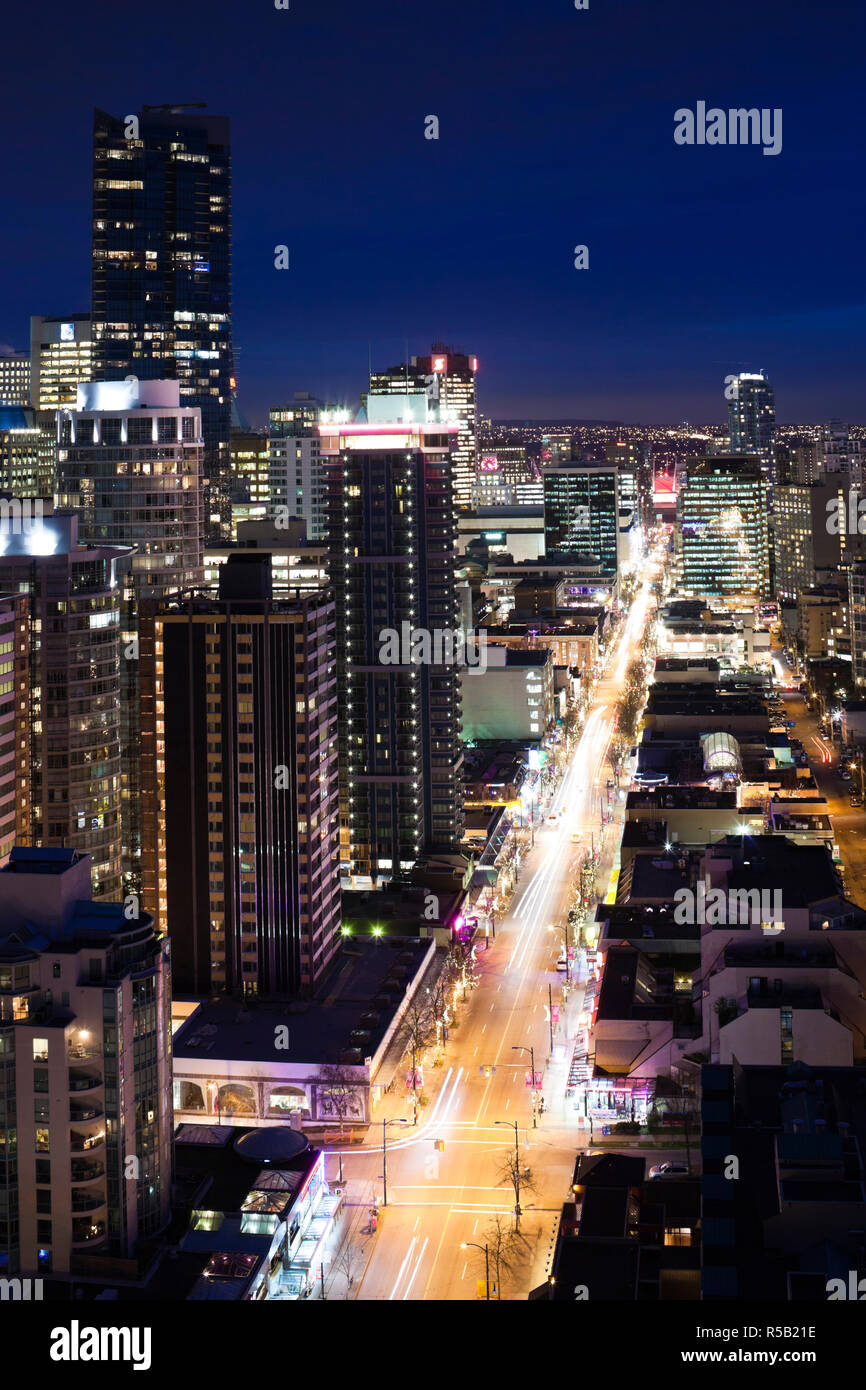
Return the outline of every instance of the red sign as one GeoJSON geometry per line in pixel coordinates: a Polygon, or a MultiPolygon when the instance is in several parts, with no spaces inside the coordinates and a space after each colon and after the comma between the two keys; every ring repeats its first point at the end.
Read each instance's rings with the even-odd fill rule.
{"type": "Polygon", "coordinates": [[[441,356],[439,357],[434,357],[432,365],[434,373],[441,373],[447,371],[447,357],[441,356]]]}

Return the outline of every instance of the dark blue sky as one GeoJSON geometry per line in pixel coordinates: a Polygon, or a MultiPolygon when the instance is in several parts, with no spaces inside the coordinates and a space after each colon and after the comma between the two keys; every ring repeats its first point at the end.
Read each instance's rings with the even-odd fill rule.
{"type": "Polygon", "coordinates": [[[276,11],[271,0],[155,0],[141,8],[90,0],[68,6],[50,2],[6,10],[0,90],[7,213],[0,237],[0,342],[26,345],[30,314],[76,311],[89,306],[90,138],[93,106],[122,115],[148,103],[202,100],[232,118],[234,159],[234,315],[240,401],[253,421],[295,388],[354,403],[364,386],[371,341],[374,365],[385,366],[441,337],[480,357],[480,408],[498,416],[612,417],[634,422],[724,419],[723,377],[735,369],[769,370],[781,420],[800,421],[832,415],[865,422],[863,106],[866,26],[861,0],[591,1],[589,12],[574,11],[573,0],[364,0],[291,0],[290,11],[276,11]],[[710,106],[783,108],[783,152],[770,158],[757,147],[679,147],[673,142],[674,110],[702,100],[710,106]],[[291,269],[272,268],[276,243],[290,246],[291,269]],[[589,245],[590,270],[572,268],[576,243],[589,245]],[[424,140],[424,116],[440,117],[439,142],[424,140]]]}

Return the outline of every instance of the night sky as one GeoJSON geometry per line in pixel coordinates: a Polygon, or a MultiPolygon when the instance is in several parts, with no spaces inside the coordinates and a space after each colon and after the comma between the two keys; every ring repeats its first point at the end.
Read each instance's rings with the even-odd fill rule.
{"type": "Polygon", "coordinates": [[[387,366],[441,338],[480,357],[479,408],[497,417],[615,418],[630,422],[722,421],[726,373],[765,368],[774,384],[780,421],[866,420],[864,401],[864,6],[830,0],[661,0],[591,0],[588,12],[575,11],[572,0],[367,0],[293,0],[287,13],[268,0],[152,1],[147,5],[48,2],[5,10],[0,105],[5,148],[0,343],[27,346],[30,316],[88,309],[92,108],[123,115],[146,103],[202,101],[233,120],[234,317],[240,402],[254,424],[297,388],[354,404],[365,386],[370,346],[375,367],[387,366]],[[783,108],[783,149],[775,158],[756,147],[678,147],[673,140],[674,110],[702,100],[710,106],[783,108]],[[288,243],[292,268],[275,271],[273,247],[288,243]],[[577,243],[589,245],[589,271],[572,268],[577,243]],[[424,140],[424,117],[439,116],[439,142],[424,140]]]}

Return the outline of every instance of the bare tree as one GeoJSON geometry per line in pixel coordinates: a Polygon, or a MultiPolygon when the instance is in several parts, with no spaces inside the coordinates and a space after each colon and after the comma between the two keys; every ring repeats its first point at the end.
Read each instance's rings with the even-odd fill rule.
{"type": "Polygon", "coordinates": [[[342,1276],[345,1282],[343,1298],[347,1300],[356,1296],[354,1289],[355,1283],[363,1262],[363,1252],[349,1233],[331,1265],[332,1272],[342,1276]]]}
{"type": "Polygon", "coordinates": [[[339,1121],[341,1139],[344,1133],[344,1123],[347,1116],[351,1114],[357,1103],[358,1079],[352,1068],[338,1064],[324,1064],[319,1071],[319,1083],[320,1095],[325,1094],[328,1101],[339,1121]]]}
{"type": "Polygon", "coordinates": [[[497,1213],[482,1231],[482,1239],[487,1248],[490,1273],[497,1290],[497,1297],[501,1298],[504,1287],[517,1277],[525,1265],[529,1255],[529,1245],[524,1236],[515,1230],[508,1219],[497,1213]]]}
{"type": "Polygon", "coordinates": [[[520,1233],[521,1193],[536,1194],[537,1186],[532,1171],[528,1166],[523,1166],[517,1153],[509,1151],[500,1161],[500,1167],[497,1179],[497,1186],[511,1186],[514,1193],[515,1233],[520,1233]]]}
{"type": "Polygon", "coordinates": [[[411,1054],[412,1076],[413,1124],[417,1124],[418,1107],[417,1084],[417,1057],[428,1045],[434,1037],[436,1031],[434,1014],[428,1002],[419,1000],[417,994],[410,1003],[404,1016],[407,1043],[404,1055],[411,1054]]]}

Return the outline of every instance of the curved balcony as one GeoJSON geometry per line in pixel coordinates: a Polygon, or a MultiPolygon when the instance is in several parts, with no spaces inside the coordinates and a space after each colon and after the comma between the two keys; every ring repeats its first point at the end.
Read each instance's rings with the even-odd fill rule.
{"type": "Polygon", "coordinates": [[[102,1074],[77,1070],[70,1070],[69,1079],[69,1093],[91,1091],[104,1085],[102,1074]]]}
{"type": "Polygon", "coordinates": [[[70,1137],[70,1149],[72,1153],[92,1153],[104,1147],[105,1141],[104,1131],[100,1130],[92,1134],[73,1130],[70,1137]]]}
{"type": "Polygon", "coordinates": [[[75,1183],[88,1183],[104,1177],[105,1173],[105,1164],[100,1161],[90,1161],[73,1158],[71,1162],[71,1180],[75,1183]]]}
{"type": "Polygon", "coordinates": [[[72,1190],[71,1211],[75,1213],[88,1213],[106,1206],[107,1200],[105,1195],[93,1192],[72,1190]]]}
{"type": "Polygon", "coordinates": [[[78,1101],[70,1101],[69,1123],[88,1123],[102,1118],[104,1114],[103,1106],[98,1100],[90,1103],[78,1101]]]}
{"type": "Polygon", "coordinates": [[[81,1245],[101,1242],[106,1237],[106,1224],[104,1220],[95,1220],[88,1216],[73,1219],[72,1226],[71,1240],[73,1245],[81,1245]]]}

